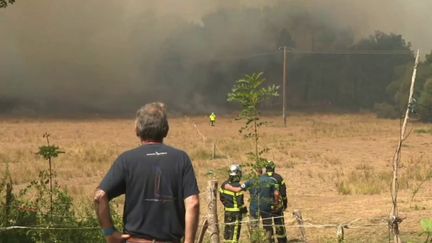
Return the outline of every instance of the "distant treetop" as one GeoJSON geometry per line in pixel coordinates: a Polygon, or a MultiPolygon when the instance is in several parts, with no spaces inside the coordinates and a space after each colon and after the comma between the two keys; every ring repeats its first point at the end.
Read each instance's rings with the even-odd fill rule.
{"type": "Polygon", "coordinates": [[[0,8],[5,8],[9,5],[7,4],[12,4],[16,1],[14,0],[0,0],[0,8]]]}

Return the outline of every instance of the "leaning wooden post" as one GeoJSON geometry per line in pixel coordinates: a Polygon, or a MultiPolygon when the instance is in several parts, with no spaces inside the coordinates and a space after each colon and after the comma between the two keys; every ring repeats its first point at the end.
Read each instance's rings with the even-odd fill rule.
{"type": "Polygon", "coordinates": [[[392,192],[391,190],[392,202],[392,209],[390,215],[389,222],[389,226],[391,231],[393,235],[393,239],[395,243],[400,243],[401,241],[399,234],[399,225],[402,221],[398,214],[397,200],[399,183],[398,182],[398,176],[400,164],[401,151],[402,145],[407,136],[405,135],[407,123],[409,119],[409,115],[411,111],[413,103],[413,99],[414,87],[416,76],[417,67],[419,59],[419,50],[417,50],[413,72],[412,77],[409,96],[408,101],[408,105],[405,114],[404,120],[402,126],[400,130],[400,137],[398,145],[396,150],[394,154],[392,163],[393,167],[392,192]]]}
{"type": "Polygon", "coordinates": [[[208,214],[207,218],[208,222],[208,230],[210,234],[210,242],[213,243],[220,243],[219,233],[219,229],[217,213],[217,192],[218,184],[216,180],[212,180],[208,182],[208,214]]]}
{"type": "Polygon", "coordinates": [[[299,228],[302,237],[302,241],[304,242],[307,242],[306,234],[304,226],[304,223],[301,212],[299,209],[295,209],[293,212],[293,216],[294,216],[297,222],[300,227],[299,228]]]}
{"type": "Polygon", "coordinates": [[[208,221],[209,220],[205,219],[202,227],[199,233],[197,243],[202,243],[204,239],[204,235],[208,228],[208,221]]]}
{"type": "Polygon", "coordinates": [[[216,157],[216,144],[217,143],[213,142],[212,153],[212,159],[215,159],[216,157]]]}

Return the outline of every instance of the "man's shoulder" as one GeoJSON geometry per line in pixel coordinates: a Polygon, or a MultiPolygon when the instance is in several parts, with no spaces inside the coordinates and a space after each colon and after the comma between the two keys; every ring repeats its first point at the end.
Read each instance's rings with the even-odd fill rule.
{"type": "Polygon", "coordinates": [[[251,189],[255,188],[255,186],[259,184],[259,178],[255,177],[251,178],[242,184],[241,185],[242,188],[247,188],[251,189]]]}
{"type": "Polygon", "coordinates": [[[241,185],[241,183],[239,182],[231,182],[227,181],[227,185],[228,184],[235,187],[240,187],[241,185]]]}
{"type": "Polygon", "coordinates": [[[280,174],[276,173],[274,173],[273,176],[276,180],[281,181],[283,180],[283,178],[280,174]]]}
{"type": "Polygon", "coordinates": [[[277,184],[278,182],[276,178],[274,176],[262,175],[260,178],[261,181],[268,183],[277,184]]]}
{"type": "Polygon", "coordinates": [[[136,153],[143,147],[140,146],[130,149],[127,150],[122,152],[120,155],[121,156],[127,156],[127,155],[136,153]]]}
{"type": "Polygon", "coordinates": [[[121,153],[118,157],[121,161],[123,160],[127,160],[133,158],[142,154],[142,146],[138,146],[138,147],[133,148],[125,151],[121,153]]]}
{"type": "Polygon", "coordinates": [[[161,144],[161,148],[166,150],[169,151],[180,154],[184,155],[188,155],[187,154],[185,151],[178,148],[176,148],[172,146],[165,144],[161,144]]]}
{"type": "Polygon", "coordinates": [[[255,184],[259,183],[260,179],[260,177],[253,177],[249,179],[244,183],[251,184],[255,184]]]}
{"type": "Polygon", "coordinates": [[[222,182],[221,187],[222,188],[224,188],[225,185],[230,183],[229,182],[227,179],[226,181],[222,182]]]}

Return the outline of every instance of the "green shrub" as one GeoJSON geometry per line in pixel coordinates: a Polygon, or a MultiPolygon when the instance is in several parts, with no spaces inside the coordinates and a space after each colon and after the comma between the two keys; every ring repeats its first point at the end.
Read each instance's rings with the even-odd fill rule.
{"type": "Polygon", "coordinates": [[[423,242],[429,243],[427,242],[432,242],[432,219],[422,219],[420,222],[423,232],[421,234],[423,235],[424,233],[427,237],[425,241],[423,242]]]}
{"type": "MultiPolygon", "coordinates": [[[[56,242],[105,242],[104,238],[100,232],[99,224],[90,202],[80,206],[80,211],[75,208],[72,197],[54,181],[52,190],[53,204],[52,211],[49,203],[50,199],[49,174],[47,170],[40,172],[38,178],[32,181],[23,189],[16,194],[13,191],[12,178],[9,171],[6,167],[6,172],[0,183],[0,227],[17,226],[26,226],[31,228],[0,230],[0,242],[11,243],[56,242]]],[[[122,229],[121,220],[121,216],[113,209],[112,215],[117,227],[122,229]]],[[[51,178],[55,178],[54,172],[51,178]]]]}
{"type": "Polygon", "coordinates": [[[429,129],[425,128],[418,128],[420,129],[415,129],[415,132],[419,134],[431,134],[432,136],[432,128],[429,129]]]}
{"type": "Polygon", "coordinates": [[[376,113],[378,118],[389,118],[393,119],[401,117],[400,116],[399,112],[394,106],[387,103],[375,103],[373,109],[375,113],[376,113]]]}
{"type": "Polygon", "coordinates": [[[418,108],[419,116],[422,121],[431,122],[432,122],[432,79],[428,79],[425,83],[422,91],[419,98],[418,103],[418,108]]]}

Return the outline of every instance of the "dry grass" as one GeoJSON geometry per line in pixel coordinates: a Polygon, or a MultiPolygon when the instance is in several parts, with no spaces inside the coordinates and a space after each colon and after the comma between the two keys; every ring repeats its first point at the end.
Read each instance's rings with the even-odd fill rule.
{"type": "MultiPolygon", "coordinates": [[[[284,128],[280,117],[265,117],[271,123],[262,129],[261,143],[272,149],[265,156],[278,164],[278,171],[284,176],[288,186],[290,208],[287,212],[286,217],[289,227],[294,224],[289,212],[295,208],[301,209],[308,223],[344,223],[359,218],[358,224],[381,222],[387,218],[391,208],[389,189],[392,158],[398,138],[399,121],[378,119],[369,114],[355,115],[311,115],[297,114],[288,117],[288,127],[284,128]]],[[[132,120],[35,120],[25,120],[3,119],[0,123],[0,171],[5,170],[3,164],[8,162],[15,183],[21,185],[36,177],[40,169],[48,167],[46,162],[35,155],[39,145],[44,145],[43,132],[52,134],[51,140],[67,152],[54,161],[60,184],[65,186],[76,199],[87,202],[91,197],[94,189],[118,154],[125,150],[138,146],[139,142],[134,135],[132,120]]],[[[242,123],[231,118],[220,116],[216,126],[210,128],[206,116],[173,118],[170,122],[171,131],[165,143],[187,150],[192,158],[204,200],[208,178],[215,178],[221,181],[225,179],[225,170],[231,162],[246,162],[246,152],[252,151],[252,143],[237,133],[242,123]],[[213,143],[217,144],[216,159],[211,159],[213,143]]],[[[408,217],[402,224],[402,230],[405,238],[420,230],[419,220],[432,214],[432,184],[429,180],[421,187],[410,207],[412,191],[426,175],[422,172],[432,160],[431,146],[432,138],[430,132],[413,132],[403,149],[400,206],[401,215],[408,217]]],[[[382,226],[369,228],[347,230],[348,242],[357,242],[360,236],[369,236],[362,242],[381,242],[387,235],[387,227],[382,226]]],[[[307,229],[308,236],[315,242],[334,242],[336,229],[307,229]]],[[[414,128],[423,131],[432,131],[432,126],[425,124],[414,124],[414,128]]],[[[294,228],[288,228],[290,238],[299,238],[299,232],[294,228]]]]}

